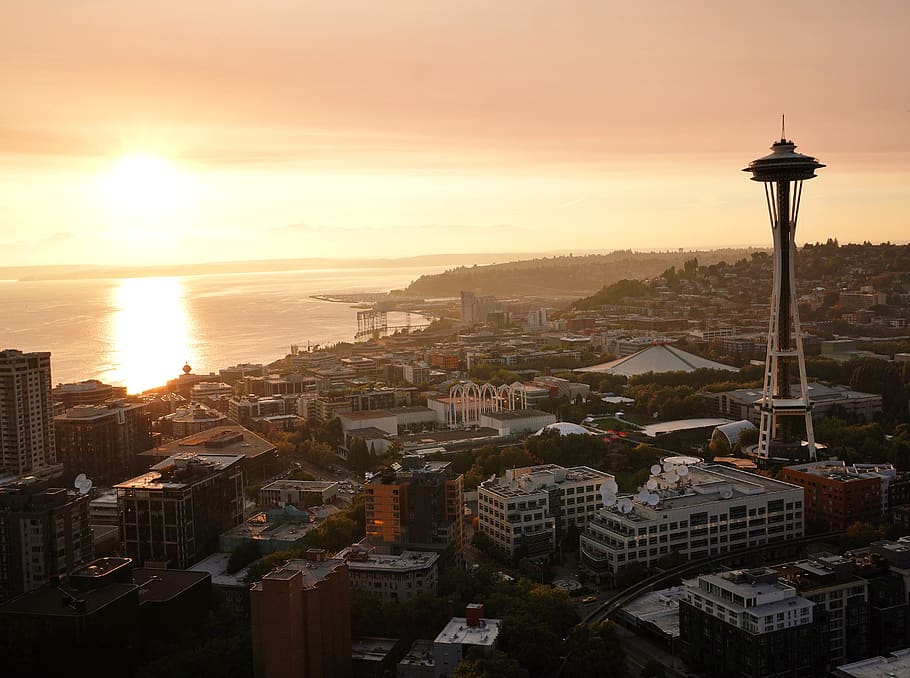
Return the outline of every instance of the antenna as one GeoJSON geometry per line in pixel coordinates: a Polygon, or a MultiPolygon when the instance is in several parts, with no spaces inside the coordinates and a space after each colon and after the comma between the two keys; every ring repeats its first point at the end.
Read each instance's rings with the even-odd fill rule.
{"type": "Polygon", "coordinates": [[[782,114],[782,123],[781,140],[784,141],[786,140],[785,129],[785,114],[782,114]]]}

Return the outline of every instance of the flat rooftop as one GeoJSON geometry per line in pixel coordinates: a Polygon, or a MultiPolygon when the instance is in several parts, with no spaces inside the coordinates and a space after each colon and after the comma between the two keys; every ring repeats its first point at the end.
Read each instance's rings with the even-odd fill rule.
{"type": "Polygon", "coordinates": [[[399,665],[429,667],[433,667],[435,663],[433,653],[434,649],[434,645],[433,641],[424,639],[417,639],[410,647],[407,654],[400,660],[399,665]]]}
{"type": "Polygon", "coordinates": [[[415,569],[431,568],[439,559],[439,554],[434,552],[414,551],[404,551],[399,555],[386,555],[368,551],[363,558],[364,552],[352,547],[350,547],[338,552],[335,557],[348,561],[349,570],[368,570],[373,571],[378,570],[392,572],[403,572],[415,569]]]}
{"type": "Polygon", "coordinates": [[[228,454],[201,454],[192,452],[174,455],[153,466],[149,472],[115,485],[113,489],[180,489],[189,487],[215,473],[226,470],[243,461],[244,455],[228,454]]]}
{"type": "Polygon", "coordinates": [[[903,676],[910,676],[910,648],[896,651],[884,657],[880,656],[840,666],[831,674],[836,678],[897,678],[903,676]]]}
{"type": "MultiPolygon", "coordinates": [[[[320,561],[301,559],[291,560],[282,567],[274,570],[264,575],[263,579],[271,579],[288,580],[292,578],[299,572],[303,574],[303,585],[305,589],[312,588],[339,568],[346,566],[343,560],[333,558],[320,561]]],[[[262,590],[262,583],[258,582],[252,587],[257,590],[262,590]]]]}
{"type": "Polygon", "coordinates": [[[261,455],[276,451],[275,445],[252,432],[238,425],[217,426],[181,439],[173,441],[136,455],[138,458],[159,459],[186,452],[204,452],[241,455],[247,458],[255,458],[261,455]]]}
{"type": "Polygon", "coordinates": [[[243,581],[249,568],[245,567],[231,574],[226,572],[231,553],[217,552],[187,568],[189,571],[207,573],[211,578],[212,584],[216,586],[234,588],[242,588],[246,589],[249,586],[243,581]]]}
{"type": "Polygon", "coordinates": [[[385,410],[366,410],[368,411],[363,411],[344,413],[339,414],[339,419],[343,419],[351,421],[361,421],[394,417],[395,416],[391,411],[385,410]]]}
{"type": "Polygon", "coordinates": [[[679,607],[679,600],[686,596],[686,586],[676,586],[667,589],[650,592],[622,608],[622,612],[634,618],[640,623],[649,623],[655,626],[668,637],[677,638],[680,634],[679,607]]]}
{"type": "Polygon", "coordinates": [[[498,635],[502,619],[481,619],[479,626],[468,626],[466,617],[453,617],[435,640],[435,643],[476,645],[481,646],[493,646],[498,635]]]}
{"type": "Polygon", "coordinates": [[[400,640],[393,638],[369,637],[360,637],[351,639],[351,648],[352,658],[367,661],[374,661],[379,662],[385,659],[388,655],[394,651],[400,640]]]}
{"type": "Polygon", "coordinates": [[[312,481],[294,480],[278,480],[262,487],[261,490],[282,490],[312,492],[323,492],[339,484],[334,481],[326,481],[316,480],[312,481]]]}
{"type": "Polygon", "coordinates": [[[493,420],[502,421],[511,421],[534,418],[554,416],[551,413],[535,409],[528,408],[528,409],[511,410],[483,413],[481,416],[487,417],[493,420]]]}

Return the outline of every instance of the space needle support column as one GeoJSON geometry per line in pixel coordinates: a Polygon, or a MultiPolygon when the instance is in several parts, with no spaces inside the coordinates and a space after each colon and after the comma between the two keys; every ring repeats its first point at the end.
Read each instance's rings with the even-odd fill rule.
{"type": "Polygon", "coordinates": [[[785,139],[782,132],[782,138],[771,146],[772,154],[754,161],[744,170],[752,173],[752,179],[764,184],[774,246],[772,298],[764,383],[760,406],[760,424],[757,456],[764,459],[775,458],[792,459],[801,456],[802,440],[793,425],[800,416],[804,419],[808,457],[815,460],[816,453],[795,284],[795,234],[803,181],[815,177],[815,170],[824,166],[814,158],[795,152],[795,144],[785,139]],[[791,384],[794,358],[798,367],[800,391],[795,398],[791,384]]]}

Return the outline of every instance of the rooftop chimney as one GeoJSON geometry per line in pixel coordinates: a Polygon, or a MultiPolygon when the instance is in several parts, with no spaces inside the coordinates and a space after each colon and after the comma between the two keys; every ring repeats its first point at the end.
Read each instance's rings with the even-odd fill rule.
{"type": "Polygon", "coordinates": [[[482,604],[473,603],[466,606],[466,622],[469,627],[475,627],[480,626],[484,616],[484,605],[482,604]]]}

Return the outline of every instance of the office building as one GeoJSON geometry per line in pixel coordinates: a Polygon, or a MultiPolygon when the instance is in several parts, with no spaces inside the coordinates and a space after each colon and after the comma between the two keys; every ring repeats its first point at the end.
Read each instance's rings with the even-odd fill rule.
{"type": "Polygon", "coordinates": [[[89,496],[40,482],[33,478],[0,487],[0,601],[35,589],[91,560],[93,553],[92,535],[89,523],[89,496]]]}
{"type": "Polygon", "coordinates": [[[413,551],[405,551],[398,555],[378,554],[367,544],[358,544],[347,548],[337,553],[335,557],[344,560],[348,563],[350,585],[369,592],[384,602],[406,602],[421,594],[436,594],[438,586],[438,568],[439,554],[433,552],[413,551]]]}
{"type": "Polygon", "coordinates": [[[350,678],[352,674],[348,565],[340,559],[324,559],[324,552],[311,550],[305,560],[292,560],[282,567],[267,574],[250,589],[250,602],[254,671],[256,678],[350,678]]]}
{"type": "Polygon", "coordinates": [[[478,529],[489,536],[493,543],[505,556],[512,558],[519,554],[538,557],[552,553],[565,536],[567,528],[574,525],[580,530],[592,519],[601,505],[599,490],[602,483],[613,475],[582,466],[565,468],[552,464],[507,470],[504,476],[482,482],[478,487],[478,529]]]}
{"type": "Polygon", "coordinates": [[[241,524],[243,513],[243,455],[198,451],[178,454],[155,465],[147,473],[116,485],[120,526],[124,551],[136,564],[163,563],[175,568],[185,568],[217,550],[219,533],[241,524]]]}
{"type": "Polygon", "coordinates": [[[676,457],[663,460],[671,468],[652,478],[654,489],[643,490],[638,496],[614,498],[610,506],[600,509],[581,535],[580,564],[599,579],[612,582],[621,568],[635,561],[653,569],[661,557],[675,551],[689,560],[802,537],[804,533],[803,489],[795,485],[721,465],[698,463],[696,458],[676,457]]]}
{"type": "Polygon", "coordinates": [[[417,456],[405,456],[396,469],[389,468],[372,478],[364,487],[366,495],[366,540],[381,553],[400,553],[405,550],[428,550],[450,552],[460,562],[463,545],[463,514],[464,496],[462,475],[452,473],[449,462],[428,462],[417,456]]]}
{"type": "Polygon", "coordinates": [[[58,461],[63,464],[65,477],[69,480],[81,473],[86,474],[98,486],[107,487],[128,477],[134,466],[134,458],[137,453],[150,449],[153,444],[150,418],[143,403],[135,403],[119,400],[93,405],[76,405],[53,419],[58,461]]]}
{"type": "Polygon", "coordinates": [[[765,568],[702,575],[685,583],[686,593],[679,603],[680,645],[689,668],[711,678],[725,678],[732,676],[747,678],[807,678],[822,675],[823,649],[818,642],[820,635],[813,602],[799,595],[795,588],[780,581],[775,571],[765,568]]]}
{"type": "Polygon", "coordinates": [[[16,475],[38,474],[51,470],[56,464],[55,442],[52,423],[51,370],[49,352],[23,353],[15,349],[0,350],[0,473],[16,475]]]}
{"type": "Polygon", "coordinates": [[[898,678],[910,675],[910,647],[883,656],[879,656],[839,666],[830,674],[832,678],[898,678]]]}

